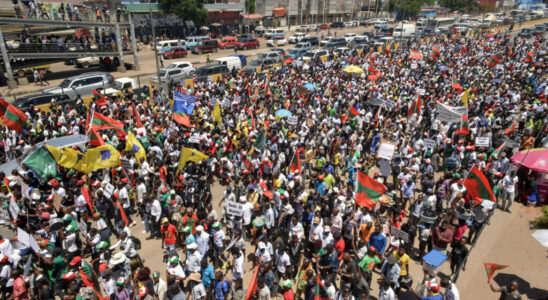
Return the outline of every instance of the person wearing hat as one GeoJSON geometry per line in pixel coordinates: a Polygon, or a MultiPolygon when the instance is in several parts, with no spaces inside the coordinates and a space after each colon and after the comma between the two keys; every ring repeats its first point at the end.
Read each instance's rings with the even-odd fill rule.
{"type": "Polygon", "coordinates": [[[162,249],[166,248],[166,251],[174,250],[178,241],[179,234],[178,234],[176,226],[170,223],[168,219],[169,218],[163,217],[162,222],[161,233],[163,238],[162,249]]]}
{"type": "Polygon", "coordinates": [[[372,273],[375,267],[381,263],[381,261],[379,257],[380,256],[377,252],[375,248],[371,246],[368,250],[366,254],[358,264],[359,267],[361,268],[362,274],[366,280],[369,286],[371,286],[372,277],[372,273]]]}
{"type": "Polygon", "coordinates": [[[200,272],[200,263],[202,259],[202,255],[197,251],[197,247],[198,248],[196,243],[192,243],[187,245],[186,265],[189,271],[192,272],[200,272]]]}
{"type": "Polygon", "coordinates": [[[123,277],[119,277],[116,281],[116,290],[114,293],[114,298],[112,299],[124,299],[129,300],[131,295],[130,290],[125,286],[126,284],[126,279],[123,277]]]}
{"type": "Polygon", "coordinates": [[[174,276],[176,280],[181,281],[186,277],[186,275],[180,263],[180,260],[178,255],[174,255],[168,259],[168,264],[166,272],[166,276],[174,276]]]}
{"type": "Polygon", "coordinates": [[[123,231],[120,235],[119,240],[113,245],[109,248],[111,251],[119,247],[120,247],[122,253],[126,256],[132,259],[134,258],[138,258],[140,260],[137,250],[135,249],[135,245],[133,241],[131,236],[128,236],[127,232],[123,231]]]}
{"type": "Polygon", "coordinates": [[[293,283],[291,279],[287,279],[285,280],[280,280],[280,285],[282,288],[282,295],[284,299],[285,300],[294,300],[294,296],[292,288],[293,287],[293,283]]]}
{"type": "Polygon", "coordinates": [[[399,280],[401,272],[401,261],[396,258],[393,254],[389,254],[388,258],[383,264],[381,270],[381,278],[378,280],[381,281],[386,278],[390,281],[390,283],[395,290],[398,290],[399,286],[399,280]]]}
{"type": "Polygon", "coordinates": [[[197,227],[196,225],[196,243],[198,247],[198,251],[202,256],[203,257],[207,257],[209,253],[209,247],[210,235],[206,232],[205,231],[203,226],[202,225],[198,225],[197,227]]]}
{"type": "Polygon", "coordinates": [[[154,295],[160,299],[164,299],[164,295],[166,294],[167,290],[167,283],[160,277],[160,273],[155,271],[152,275],[153,284],[153,291],[154,295]]]}

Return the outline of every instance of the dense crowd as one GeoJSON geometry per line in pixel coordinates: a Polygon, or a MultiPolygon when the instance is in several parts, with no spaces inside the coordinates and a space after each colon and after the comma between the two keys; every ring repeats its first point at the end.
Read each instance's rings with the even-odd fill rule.
{"type": "MultiPolygon", "coordinates": [[[[448,277],[438,277],[435,269],[424,268],[423,277],[410,277],[411,259],[419,260],[432,249],[447,255],[452,273],[464,268],[469,247],[497,206],[510,211],[513,199],[522,199],[536,192],[535,173],[515,166],[509,159],[516,150],[534,147],[546,142],[546,84],[545,71],[546,41],[543,36],[527,39],[512,37],[506,32],[486,32],[471,36],[449,35],[370,53],[349,53],[326,62],[293,63],[255,73],[227,75],[220,82],[194,82],[193,87],[177,83],[167,96],[155,90],[152,95],[134,95],[129,89],[121,96],[99,101],[90,109],[78,98],[76,108],[51,105],[51,112],[29,111],[27,125],[22,132],[1,128],[2,162],[18,158],[37,143],[63,136],[91,133],[89,138],[114,146],[126,164],[85,172],[59,166],[54,174],[40,178],[41,170],[35,170],[24,164],[8,175],[0,170],[2,203],[5,209],[15,203],[19,209],[6,221],[18,230],[18,236],[0,238],[0,277],[3,296],[11,295],[12,299],[101,299],[107,296],[111,299],[267,299],[278,296],[288,299],[366,299],[374,293],[378,300],[396,299],[400,293],[412,292],[422,299],[459,299],[457,286],[448,277]],[[474,166],[487,178],[497,200],[492,206],[472,198],[462,182],[474,166]],[[150,245],[148,239],[161,239],[166,268],[151,269],[140,253],[150,245]],[[366,203],[356,201],[362,185],[360,178],[367,176],[384,190],[383,195],[366,203]],[[461,109],[462,121],[440,121],[440,104],[461,109]],[[93,113],[123,123],[123,130],[117,127],[93,129],[93,113]],[[186,108],[190,107],[188,117],[173,113],[170,102],[183,92],[186,108]],[[145,241],[135,237],[131,228],[142,221],[149,236],[145,241]],[[388,144],[394,147],[391,159],[379,157],[381,149],[388,144]],[[475,137],[488,137],[489,146],[476,146],[475,137]],[[351,64],[365,71],[352,73],[342,71],[351,64]],[[38,244],[20,242],[24,231],[38,244]],[[421,52],[424,58],[410,58],[410,50],[421,52]],[[395,235],[395,228],[408,235],[406,240],[395,235]],[[380,273],[378,284],[372,281],[374,271],[380,273]],[[518,184],[517,171],[528,179],[518,184]],[[247,261],[254,265],[253,272],[244,267],[247,261]]],[[[493,287],[494,291],[519,299],[515,283],[507,287],[493,287]]]]}

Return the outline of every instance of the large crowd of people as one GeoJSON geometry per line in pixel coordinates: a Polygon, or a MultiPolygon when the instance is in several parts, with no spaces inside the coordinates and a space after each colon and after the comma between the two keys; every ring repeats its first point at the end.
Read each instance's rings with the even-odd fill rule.
{"type": "MultiPolygon", "coordinates": [[[[410,268],[421,268],[411,263],[433,250],[446,254],[452,273],[464,268],[470,244],[477,242],[479,232],[497,207],[510,211],[514,199],[522,199],[535,192],[534,172],[526,173],[524,178],[534,178],[519,190],[517,172],[529,172],[509,162],[513,152],[546,143],[546,41],[544,35],[526,39],[489,31],[472,35],[450,34],[368,53],[345,53],[329,61],[294,62],[248,74],[238,71],[218,81],[195,81],[193,86],[175,83],[169,93],[135,94],[130,90],[87,108],[79,98],[75,107],[51,105],[50,112],[27,111],[28,120],[21,133],[1,127],[1,161],[17,159],[39,142],[63,136],[90,133],[89,141],[100,139],[118,150],[124,164],[87,172],[58,165],[54,175],[46,175],[18,161],[21,167],[8,174],[1,171],[0,199],[5,210],[17,206],[5,221],[18,235],[0,237],[0,277],[3,297],[14,299],[174,299],[295,299],[367,299],[370,295],[385,300],[410,292],[422,299],[459,299],[458,289],[449,277],[439,277],[434,268],[418,271],[425,276],[412,278],[410,268]],[[491,206],[471,198],[462,182],[474,166],[487,177],[497,201],[491,206]],[[384,194],[372,203],[355,200],[363,192],[360,179],[364,174],[383,188],[384,194]],[[141,252],[151,247],[150,239],[160,239],[165,268],[149,267],[141,252]],[[93,114],[123,123],[123,129],[93,129],[93,114]],[[183,92],[188,116],[172,113],[171,99],[177,100],[183,92]],[[462,121],[444,121],[442,107],[458,111],[462,121]],[[137,239],[131,228],[143,221],[147,239],[137,239]],[[476,146],[476,137],[488,138],[488,145],[476,146]],[[351,64],[362,69],[356,73],[342,71],[351,64]],[[385,157],[386,146],[392,146],[391,160],[385,157]],[[378,282],[372,280],[374,272],[381,274],[378,282]]],[[[518,298],[515,284],[492,289],[518,298]]]]}

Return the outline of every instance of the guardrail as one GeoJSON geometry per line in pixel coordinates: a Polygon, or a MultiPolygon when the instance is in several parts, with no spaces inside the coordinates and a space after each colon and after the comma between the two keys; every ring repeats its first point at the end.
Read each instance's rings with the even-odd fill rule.
{"type": "MultiPolygon", "coordinates": [[[[71,53],[78,52],[100,52],[117,51],[117,47],[116,43],[111,43],[97,44],[93,43],[89,44],[82,44],[68,42],[60,45],[57,43],[29,44],[20,45],[16,48],[7,49],[9,54],[20,53],[48,53],[52,52],[56,53],[65,52],[71,53]]],[[[125,44],[121,47],[123,51],[130,51],[131,49],[130,45],[125,44]]]]}

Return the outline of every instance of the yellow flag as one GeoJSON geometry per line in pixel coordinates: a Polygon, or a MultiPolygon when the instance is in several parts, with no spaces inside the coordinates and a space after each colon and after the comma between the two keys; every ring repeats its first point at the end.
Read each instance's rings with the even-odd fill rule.
{"type": "Polygon", "coordinates": [[[86,160],[86,164],[88,172],[99,169],[114,167],[120,165],[120,153],[111,145],[108,144],[94,148],[87,151],[86,160]]]}
{"type": "Polygon", "coordinates": [[[218,101],[215,107],[212,112],[212,114],[214,118],[214,120],[217,125],[222,123],[221,115],[219,102],[218,101]]]}
{"type": "Polygon", "coordinates": [[[146,161],[146,153],[143,147],[139,141],[136,138],[133,133],[129,131],[127,136],[126,139],[126,144],[125,151],[131,151],[134,155],[140,167],[141,164],[141,160],[143,157],[146,161]]]}
{"type": "Polygon", "coordinates": [[[464,92],[463,93],[460,98],[461,103],[462,101],[463,106],[468,107],[469,94],[471,90],[470,88],[468,89],[464,92]]]}
{"type": "Polygon", "coordinates": [[[183,168],[186,164],[186,163],[190,161],[193,162],[199,162],[210,157],[194,149],[190,148],[182,147],[179,161],[178,170],[178,171],[183,168]]]}
{"type": "Polygon", "coordinates": [[[47,149],[53,157],[58,164],[63,154],[63,150],[54,146],[49,145],[45,145],[47,149]]]}
{"type": "Polygon", "coordinates": [[[59,161],[58,164],[64,167],[77,170],[78,171],[86,173],[87,169],[85,165],[86,161],[86,156],[81,152],[66,146],[63,150],[63,155],[59,161]]]}

